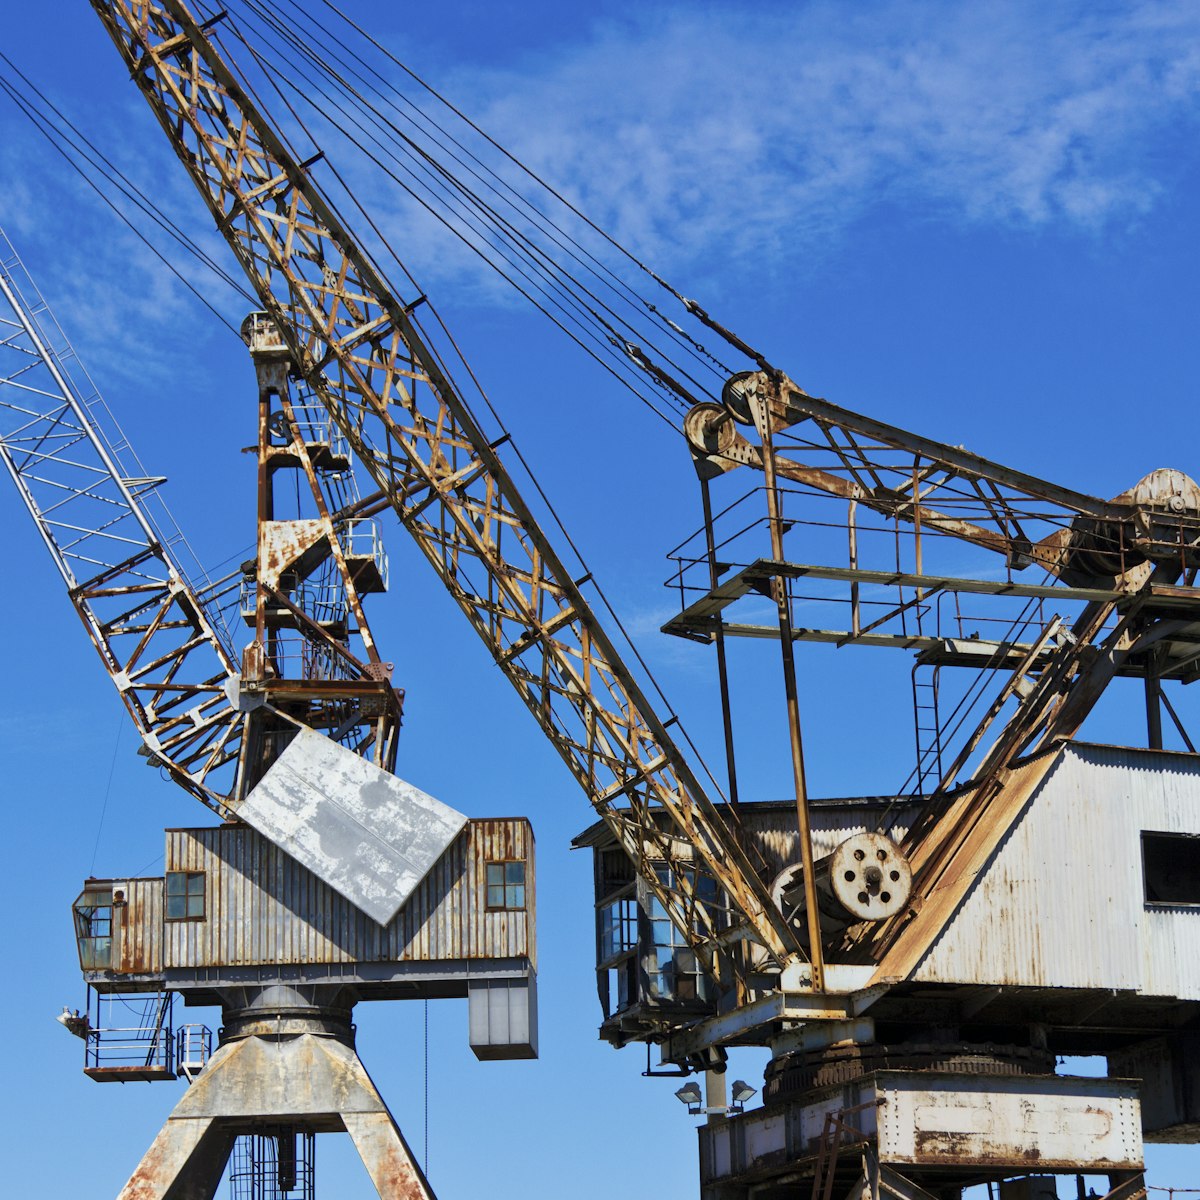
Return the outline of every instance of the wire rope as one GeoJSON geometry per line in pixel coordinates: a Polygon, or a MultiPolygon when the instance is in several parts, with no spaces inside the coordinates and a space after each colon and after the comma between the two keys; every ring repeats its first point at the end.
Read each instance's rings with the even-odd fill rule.
{"type": "MultiPolygon", "coordinates": [[[[402,160],[391,152],[381,136],[368,130],[361,119],[322,88],[314,88],[307,75],[297,78],[287,72],[296,69],[295,60],[280,65],[278,58],[268,67],[258,46],[248,47],[289,89],[321,116],[329,116],[318,106],[316,97],[324,98],[379,149],[373,152],[341,122],[337,130],[400,187],[595,358],[600,357],[550,309],[556,306],[583,329],[588,320],[597,328],[594,337],[619,351],[620,362],[629,357],[630,335],[640,338],[640,332],[612,324],[625,321],[602,299],[573,277],[443,164],[390,123],[388,133],[401,141],[400,151],[416,165],[407,169],[416,187],[405,181],[380,155],[387,155],[392,163],[404,170],[402,160]],[[481,247],[462,226],[471,226],[472,212],[497,239],[481,247]],[[461,226],[450,219],[435,201],[439,191],[453,206],[456,198],[468,208],[456,210],[461,226]],[[528,286],[521,284],[488,253],[488,249],[499,255],[528,286]],[[523,255],[538,279],[514,260],[513,255],[523,255]],[[541,301],[531,294],[531,288],[542,293],[541,301]],[[609,315],[603,317],[597,306],[609,315]]],[[[279,36],[316,66],[322,65],[319,57],[276,21],[272,23],[279,36]]],[[[264,20],[272,20],[254,0],[244,2],[264,20]]],[[[357,103],[364,101],[360,93],[350,88],[348,93],[357,103]]],[[[345,83],[333,72],[329,75],[345,91],[345,83]]],[[[681,410],[687,406],[670,397],[681,410]]],[[[698,390],[706,386],[691,380],[698,390]]],[[[666,419],[674,429],[678,422],[666,419]]]]}

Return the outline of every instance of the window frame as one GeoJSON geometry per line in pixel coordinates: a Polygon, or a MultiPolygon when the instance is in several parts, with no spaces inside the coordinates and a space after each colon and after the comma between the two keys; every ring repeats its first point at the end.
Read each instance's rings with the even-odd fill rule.
{"type": "Polygon", "coordinates": [[[172,870],[164,873],[163,911],[164,921],[171,923],[203,921],[207,919],[206,875],[205,871],[189,870],[172,870]],[[185,881],[182,894],[178,897],[171,894],[170,880],[174,878],[183,877],[185,881]],[[170,915],[171,899],[180,898],[184,901],[184,914],[175,916],[170,915]],[[198,898],[200,911],[198,913],[190,911],[193,900],[198,898]],[[191,882],[196,879],[201,880],[198,891],[192,891],[191,882]]]}
{"type": "Polygon", "coordinates": [[[493,859],[485,861],[484,894],[486,912],[528,912],[528,870],[526,860],[521,858],[493,859]],[[509,882],[507,869],[511,866],[518,866],[522,869],[520,882],[509,882]],[[492,883],[490,876],[492,867],[504,868],[501,882],[496,884],[492,883]],[[500,887],[504,902],[499,905],[492,904],[491,900],[493,887],[500,887]],[[521,904],[509,903],[510,891],[520,888],[521,904]]]}
{"type": "Polygon", "coordinates": [[[111,887],[97,886],[86,886],[71,908],[75,926],[77,947],[82,970],[111,970],[114,929],[116,922],[116,911],[111,887]],[[106,931],[102,933],[96,931],[102,926],[106,926],[106,931]]]}
{"type": "MultiPolygon", "coordinates": [[[[640,930],[639,945],[641,951],[643,1002],[657,1005],[708,1006],[713,1002],[713,985],[691,949],[687,937],[675,924],[649,886],[643,881],[639,887],[640,930]]],[[[709,909],[717,928],[724,928],[728,922],[728,907],[714,879],[695,866],[682,865],[679,869],[687,872],[699,902],[709,909]]],[[[663,861],[653,866],[659,882],[669,889],[675,886],[672,867],[663,861]]]]}
{"type": "MultiPolygon", "coordinates": [[[[1152,909],[1200,909],[1200,867],[1196,871],[1195,899],[1178,899],[1172,900],[1152,899],[1149,894],[1151,889],[1151,864],[1148,857],[1148,849],[1152,852],[1155,847],[1166,848],[1164,844],[1179,846],[1187,845],[1193,854],[1186,856],[1190,862],[1195,861],[1195,854],[1200,851],[1200,834],[1142,829],[1140,833],[1140,849],[1143,905],[1152,909]]],[[[1154,864],[1155,874],[1163,869],[1164,864],[1160,860],[1154,864]]]]}

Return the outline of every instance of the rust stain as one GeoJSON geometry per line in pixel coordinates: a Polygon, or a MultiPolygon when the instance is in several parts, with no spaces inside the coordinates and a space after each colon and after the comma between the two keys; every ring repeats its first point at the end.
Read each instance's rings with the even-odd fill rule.
{"type": "Polygon", "coordinates": [[[432,1195],[415,1165],[409,1161],[393,1146],[387,1150],[384,1162],[380,1165],[375,1181],[382,1200],[431,1200],[432,1195]]]}

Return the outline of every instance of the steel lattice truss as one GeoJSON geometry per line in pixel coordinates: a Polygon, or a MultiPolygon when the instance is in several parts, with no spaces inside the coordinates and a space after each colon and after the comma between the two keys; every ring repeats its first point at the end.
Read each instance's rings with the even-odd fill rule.
{"type": "MultiPolygon", "coordinates": [[[[1200,488],[1183,473],[1160,468],[1110,502],[1090,497],[809,396],[779,372],[766,370],[733,378],[720,405],[698,404],[685,425],[704,487],[741,465],[763,471],[768,517],[745,525],[727,541],[719,541],[706,515],[706,551],[680,562],[702,577],[701,594],[665,627],[671,632],[704,640],[731,635],[780,637],[786,660],[791,642],[806,639],[919,648],[927,662],[958,662],[995,675],[998,691],[947,765],[938,757],[936,784],[901,845],[913,868],[913,894],[921,904],[929,900],[976,830],[987,826],[1018,763],[1072,737],[1117,674],[1147,679],[1148,713],[1160,702],[1163,678],[1195,679],[1200,552],[1200,488]],[[1024,615],[1014,627],[1035,632],[1032,642],[959,640],[886,630],[941,592],[1083,604],[1075,620],[1024,615]],[[850,629],[834,632],[801,626],[794,613],[793,583],[807,577],[849,586],[850,629]],[[951,538],[1005,556],[1009,570],[1004,580],[928,571],[922,555],[951,538]],[[882,515],[895,526],[895,566],[868,570],[859,558],[857,508],[882,515]],[[739,602],[769,596],[776,598],[780,618],[774,626],[734,624],[723,615],[739,602]],[[781,500],[785,490],[805,503],[819,496],[846,505],[846,520],[813,521],[781,500]],[[763,525],[771,532],[770,551],[721,582],[737,538],[760,542],[763,525]],[[847,566],[787,560],[784,536],[795,526],[807,551],[848,553],[847,566]],[[882,617],[863,623],[858,592],[865,586],[897,592],[882,617]],[[1015,582],[1011,571],[1035,565],[1045,570],[1046,582],[1015,582]],[[901,565],[901,525],[911,566],[901,565]],[[754,428],[757,445],[737,430],[737,424],[754,428]]],[[[935,906],[913,910],[866,928],[853,935],[864,961],[877,961],[903,943],[907,970],[936,935],[935,906]]],[[[1187,733],[1167,704],[1185,741],[1187,733]]]]}
{"type": "Polygon", "coordinates": [[[222,635],[216,599],[200,600],[149,516],[141,494],[157,481],[129,476],[120,463],[120,453],[103,434],[96,418],[106,411],[96,392],[77,388],[63,363],[71,351],[13,250],[5,240],[0,275],[0,453],[69,590],[70,597],[155,762],[165,767],[175,780],[213,809],[222,812],[228,799],[244,721],[228,699],[223,685],[235,674],[231,652],[222,635]]]}
{"type": "Polygon", "coordinates": [[[789,424],[775,435],[775,450],[787,460],[796,455],[811,463],[825,459],[825,470],[790,469],[787,476],[856,501],[886,516],[896,517],[928,530],[966,540],[1002,554],[1017,566],[1030,560],[1041,561],[1053,569],[1060,546],[1046,543],[1081,515],[1097,520],[1125,515],[1120,505],[1106,502],[1001,465],[967,451],[901,430],[807,395],[792,385],[783,387],[783,418],[789,424]]]}
{"type": "Polygon", "coordinates": [[[494,657],[707,969],[721,978],[733,964],[719,949],[733,939],[724,922],[741,923],[777,965],[798,957],[798,944],[740,847],[727,815],[717,812],[603,630],[406,309],[337,218],[308,173],[257,110],[182,3],[92,2],[313,391],[319,397],[494,657]],[[709,911],[699,898],[696,871],[710,875],[730,899],[730,917],[709,911]]]}

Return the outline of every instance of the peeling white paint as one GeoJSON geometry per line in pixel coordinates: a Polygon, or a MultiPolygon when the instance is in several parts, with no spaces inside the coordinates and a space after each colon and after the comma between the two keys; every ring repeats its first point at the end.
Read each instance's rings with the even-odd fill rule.
{"type": "Polygon", "coordinates": [[[303,728],[238,809],[239,816],[381,925],[389,922],[468,821],[464,815],[314,731],[303,728]]]}

